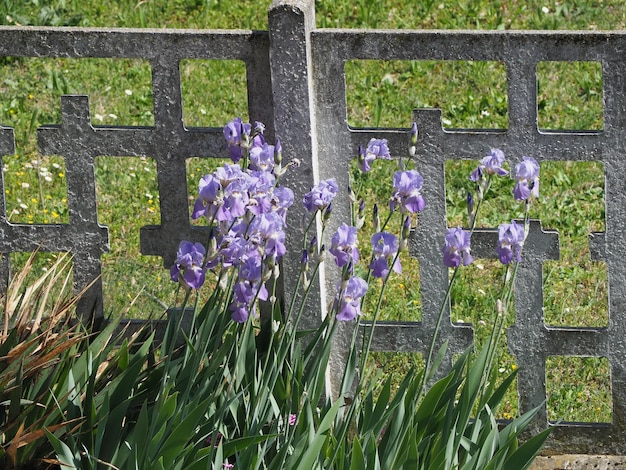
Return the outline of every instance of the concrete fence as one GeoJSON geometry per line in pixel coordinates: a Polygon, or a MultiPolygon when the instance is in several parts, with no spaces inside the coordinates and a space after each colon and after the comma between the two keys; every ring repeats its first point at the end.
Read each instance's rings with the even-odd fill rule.
{"type": "MultiPolygon", "coordinates": [[[[95,156],[151,156],[157,163],[161,224],[141,228],[141,253],[163,257],[164,266],[172,265],[180,239],[203,241],[206,233],[191,225],[185,210],[187,204],[185,160],[191,156],[210,158],[227,154],[221,129],[184,127],[179,62],[188,59],[241,60],[246,66],[250,117],[266,123],[269,140],[279,135],[285,157],[298,156],[303,165],[285,176],[284,184],[292,188],[298,201],[317,181],[334,176],[341,187],[348,187],[348,166],[357,146],[375,136],[388,139],[392,155],[405,155],[411,121],[419,122],[420,132],[416,155],[419,171],[428,183],[423,189],[429,208],[421,214],[419,227],[411,240],[410,253],[419,261],[423,320],[419,322],[387,322],[377,325],[372,350],[426,353],[448,280],[448,272],[441,262],[440,248],[446,230],[444,163],[456,159],[474,159],[493,146],[515,155],[531,155],[542,161],[599,161],[605,166],[606,232],[591,234],[588,245],[593,259],[606,262],[609,287],[609,322],[606,328],[547,327],[543,319],[542,261],[559,259],[559,234],[543,230],[539,221],[532,224],[515,287],[515,320],[507,332],[509,349],[520,366],[518,385],[520,410],[524,412],[546,402],[546,359],[551,356],[606,357],[610,364],[612,411],[611,423],[549,423],[545,405],[532,425],[534,431],[554,426],[548,447],[558,452],[626,454],[626,145],[626,33],[600,32],[543,32],[391,31],[316,29],[313,0],[275,0],[269,12],[269,31],[206,31],[0,27],[0,57],[133,58],[148,61],[151,67],[154,114],[154,127],[93,127],[86,96],[65,96],[61,99],[62,123],[38,128],[39,152],[43,155],[61,155],[66,161],[69,224],[31,225],[8,222],[3,187],[0,193],[0,273],[5,283],[10,273],[9,253],[36,250],[72,253],[76,291],[95,281],[79,305],[79,314],[102,316],[101,255],[108,251],[108,230],[97,223],[94,171],[95,156]],[[388,60],[498,61],[507,68],[508,130],[443,130],[440,110],[418,110],[406,117],[407,129],[354,129],[347,125],[345,62],[359,59],[388,60]],[[537,63],[545,61],[596,61],[603,67],[604,128],[598,131],[550,132],[537,129],[537,63]]],[[[449,357],[464,350],[474,342],[472,325],[451,323],[448,311],[441,336],[450,341],[449,357]]],[[[334,292],[335,274],[330,266],[321,278],[308,307],[307,325],[315,325],[323,314],[327,291],[334,292]]],[[[301,233],[293,222],[282,272],[285,279],[293,279],[299,270],[301,233]]],[[[481,229],[473,237],[473,256],[492,259],[497,230],[481,229]]],[[[0,127],[0,156],[15,154],[13,128],[0,127]]],[[[330,234],[348,215],[348,200],[337,200],[330,234]]],[[[289,218],[299,221],[302,209],[294,205],[289,218]]],[[[339,361],[344,348],[340,338],[334,356],[339,361]]],[[[294,295],[285,281],[285,296],[294,295]]]]}

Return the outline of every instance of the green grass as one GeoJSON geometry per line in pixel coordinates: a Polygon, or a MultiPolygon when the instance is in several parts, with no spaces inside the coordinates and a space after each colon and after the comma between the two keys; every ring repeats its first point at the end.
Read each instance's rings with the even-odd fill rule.
{"type": "MultiPolygon", "coordinates": [[[[7,59],[0,66],[0,123],[16,128],[17,155],[3,158],[8,214],[13,223],[64,223],[68,222],[63,158],[38,156],[34,131],[38,126],[60,121],[59,97],[65,93],[88,93],[94,125],[153,125],[150,69],[145,61],[130,60],[7,59]]],[[[350,61],[346,64],[349,123],[356,126],[409,127],[413,107],[441,107],[444,127],[506,128],[508,122],[504,65],[496,62],[388,61],[350,61]]],[[[606,270],[604,264],[589,260],[587,234],[604,230],[604,179],[602,165],[567,162],[542,163],[541,198],[532,215],[541,219],[545,229],[558,229],[561,236],[561,260],[544,263],[545,318],[551,325],[606,326],[608,321],[606,270]]],[[[159,258],[139,255],[139,227],[160,222],[155,163],[151,158],[122,158],[99,156],[96,171],[100,223],[109,226],[112,252],[102,257],[106,313],[139,316],[157,314],[174,301],[175,290],[159,258]]],[[[584,0],[564,2],[454,1],[359,0],[355,2],[316,1],[318,27],[520,29],[623,29],[626,25],[626,8],[618,0],[599,2],[584,0]]],[[[268,1],[177,0],[161,1],[0,0],[0,24],[130,27],[221,28],[266,29],[268,1]]],[[[602,69],[597,63],[546,63],[538,64],[539,127],[547,129],[602,129],[602,69]]],[[[181,63],[185,123],[189,126],[220,126],[237,114],[248,119],[244,68],[241,62],[188,60],[181,63]]],[[[549,412],[551,419],[609,421],[611,412],[607,362],[597,359],[553,358],[548,363],[549,412]]],[[[501,269],[494,261],[480,260],[463,272],[453,300],[453,320],[473,323],[480,339],[489,325],[501,269]]],[[[419,292],[409,286],[418,285],[418,262],[403,255],[405,275],[393,279],[382,305],[385,319],[418,321],[421,317],[419,292]]],[[[471,187],[467,177],[474,164],[469,162],[449,162],[446,166],[448,221],[450,225],[465,224],[465,194],[471,187]]],[[[487,201],[478,226],[492,226],[522,215],[522,206],[511,203],[510,182],[502,180],[487,201]]],[[[393,164],[377,166],[363,188],[370,201],[386,201],[393,164]]],[[[197,181],[209,166],[191,154],[188,167],[190,203],[195,195],[197,181]]],[[[414,357],[379,354],[373,359],[395,372],[414,362],[414,357]]],[[[503,415],[516,413],[516,396],[509,396],[503,415]]],[[[516,366],[512,357],[502,357],[503,373],[516,366]]],[[[367,258],[367,242],[362,242],[363,258],[367,258]]],[[[14,255],[17,264],[25,257],[14,255]]]]}

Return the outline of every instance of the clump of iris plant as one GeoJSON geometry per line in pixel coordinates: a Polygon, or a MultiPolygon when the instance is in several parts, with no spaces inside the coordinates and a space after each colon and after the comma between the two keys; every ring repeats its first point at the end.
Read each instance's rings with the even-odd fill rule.
{"type": "MultiPolygon", "coordinates": [[[[232,272],[232,300],[229,307],[234,321],[243,322],[256,313],[256,302],[271,298],[265,282],[278,274],[279,261],[286,251],[285,242],[286,214],[294,199],[291,189],[278,185],[278,177],[284,172],[280,140],[273,146],[266,142],[263,135],[264,125],[256,122],[253,126],[236,117],[223,128],[232,162],[201,178],[192,214],[194,221],[204,217],[212,228],[208,253],[200,243],[181,242],[176,262],[171,269],[171,277],[188,288],[197,289],[203,284],[207,270],[214,272],[217,279],[224,280],[232,272]],[[240,162],[248,165],[243,169],[240,162]]],[[[424,180],[417,169],[408,169],[416,150],[418,131],[415,122],[409,132],[409,158],[406,163],[399,160],[400,170],[393,175],[389,218],[381,225],[378,213],[378,205],[374,205],[376,232],[371,239],[372,257],[367,266],[372,277],[386,280],[390,272],[401,273],[402,269],[398,254],[405,249],[417,214],[427,208],[423,193],[424,180]],[[387,224],[395,211],[402,215],[399,237],[388,230],[387,224]]],[[[350,320],[359,316],[363,297],[367,290],[367,282],[354,275],[354,267],[359,263],[358,230],[363,224],[364,202],[348,188],[351,202],[359,204],[356,212],[360,223],[350,225],[342,223],[332,237],[330,251],[336,266],[343,269],[341,285],[334,304],[338,320],[350,320]]],[[[504,153],[498,149],[491,149],[468,178],[478,186],[476,208],[471,192],[467,201],[471,227],[467,231],[460,227],[448,229],[442,249],[444,266],[455,268],[468,265],[473,261],[470,245],[476,213],[493,177],[507,175],[504,153]]],[[[304,195],[301,203],[312,216],[310,226],[319,213],[324,226],[331,216],[333,199],[341,192],[336,180],[331,178],[320,182],[304,195]]],[[[521,251],[525,238],[525,228],[513,222],[500,226],[497,255],[504,264],[521,260],[521,251]]],[[[522,201],[538,194],[539,166],[533,158],[525,157],[515,168],[515,198],[522,201]]],[[[362,173],[370,171],[372,163],[378,159],[391,160],[388,140],[372,138],[365,148],[359,147],[357,162],[362,173]]],[[[319,263],[324,259],[325,246],[314,237],[308,247],[304,245],[302,259],[304,276],[315,253],[319,263]]]]}
{"type": "Polygon", "coordinates": [[[267,300],[270,295],[264,282],[278,275],[278,262],[285,253],[286,210],[293,204],[294,196],[290,189],[279,185],[275,171],[276,163],[281,161],[281,145],[273,146],[267,143],[263,135],[264,124],[257,122],[253,125],[244,123],[241,118],[235,118],[224,127],[224,134],[233,163],[224,165],[211,174],[206,175],[200,180],[197,198],[192,211],[192,220],[204,218],[211,227],[210,243],[212,247],[208,254],[202,245],[195,243],[193,265],[188,265],[186,256],[190,248],[190,242],[182,241],[179,250],[179,256],[172,270],[172,280],[185,281],[187,286],[196,289],[202,285],[207,270],[213,271],[218,279],[226,280],[230,273],[234,273],[232,300],[229,307],[234,321],[243,322],[251,315],[256,313],[256,300],[267,300]],[[241,168],[240,161],[248,164],[247,168],[241,168]],[[192,280],[191,273],[196,273],[192,280]]]}
{"type": "MultiPolygon", "coordinates": [[[[209,224],[207,245],[182,240],[170,276],[188,291],[199,289],[211,274],[216,286],[205,318],[218,318],[216,347],[231,344],[222,359],[212,362],[220,367],[219,379],[233,392],[232,403],[225,409],[226,420],[214,413],[218,423],[212,435],[219,440],[246,439],[247,425],[274,433],[265,435],[271,454],[285,457],[275,468],[297,468],[299,453],[290,451],[306,432],[318,433],[318,422],[332,422],[332,441],[339,445],[354,439],[372,454],[387,437],[382,424],[379,435],[358,435],[358,415],[369,406],[362,376],[367,378],[368,356],[389,278],[402,272],[401,257],[426,205],[428,183],[420,174],[415,156],[418,148],[418,128],[415,122],[408,132],[408,159],[397,158],[398,168],[390,182],[389,209],[373,204],[371,258],[363,261],[359,247],[359,231],[365,224],[366,205],[360,194],[361,184],[368,176],[350,171],[350,182],[343,188],[333,178],[322,180],[302,197],[305,226],[299,276],[285,281],[294,283],[289,307],[276,302],[275,280],[280,274],[280,261],[287,252],[286,231],[287,212],[294,202],[294,192],[278,183],[290,163],[283,166],[282,145],[265,142],[263,123],[245,123],[238,117],[227,124],[223,131],[232,161],[201,177],[191,219],[209,224]],[[298,327],[302,312],[312,316],[319,312],[308,312],[306,298],[322,264],[327,263],[325,275],[339,279],[321,313],[324,317],[306,349],[296,346],[304,334],[298,327]],[[335,331],[349,331],[341,326],[355,321],[346,355],[337,404],[321,398],[335,331]],[[351,203],[351,220],[332,224],[333,203],[340,194],[351,203]],[[270,302],[273,307],[268,323],[250,321],[258,316],[259,302],[270,302]],[[326,231],[333,225],[335,230],[326,249],[326,231]],[[234,323],[229,330],[221,330],[230,317],[234,323]],[[379,284],[370,292],[369,281],[379,284]],[[366,299],[374,291],[378,299],[366,299]],[[234,415],[234,405],[241,407],[234,415]]],[[[492,413],[492,380],[498,369],[491,367],[512,292],[512,286],[528,230],[528,216],[521,225],[514,221],[499,226],[496,254],[505,267],[503,295],[498,299],[493,332],[484,353],[482,369],[463,365],[458,371],[467,371],[479,380],[462,380],[455,386],[456,376],[439,383],[444,387],[463,387],[470,382],[478,402],[456,401],[462,389],[454,388],[440,392],[446,416],[459,411],[465,423],[453,416],[452,426],[459,426],[459,435],[469,435],[468,427],[494,423],[493,432],[498,432],[492,413]]],[[[471,240],[480,206],[494,178],[508,175],[503,151],[492,148],[468,177],[478,188],[466,198],[471,227],[447,228],[441,250],[444,266],[454,270],[432,334],[423,372],[408,375],[398,392],[410,397],[412,406],[423,406],[427,384],[435,378],[435,348],[443,319],[449,310],[452,287],[461,268],[472,263],[471,240]]],[[[526,201],[527,215],[530,197],[538,197],[539,164],[528,156],[515,167],[514,199],[526,201]]],[[[390,160],[393,150],[386,139],[372,139],[357,152],[357,165],[362,174],[371,171],[377,160],[390,160]]],[[[217,444],[218,466],[231,468],[237,449],[222,458],[225,445],[217,444]]],[[[446,446],[453,459],[460,445],[455,438],[446,446]]],[[[444,358],[445,344],[436,357],[444,358]]],[[[213,351],[204,360],[211,364],[213,351]]],[[[397,412],[389,408],[389,417],[397,412]]],[[[488,435],[479,429],[478,436],[488,435]]]]}

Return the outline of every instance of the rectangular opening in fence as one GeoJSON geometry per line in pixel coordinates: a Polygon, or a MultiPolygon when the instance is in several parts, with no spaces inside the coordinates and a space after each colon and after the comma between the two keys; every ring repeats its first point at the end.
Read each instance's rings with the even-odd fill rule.
{"type": "MultiPolygon", "coordinates": [[[[421,298],[419,279],[419,262],[407,253],[402,253],[399,258],[403,273],[392,275],[387,282],[384,292],[382,292],[382,284],[378,282],[370,282],[363,310],[363,319],[373,321],[377,306],[380,302],[380,309],[376,321],[418,322],[422,321],[421,298]]],[[[355,271],[365,277],[367,266],[371,260],[371,254],[362,256],[360,267],[355,271]]],[[[369,243],[370,239],[364,237],[360,247],[369,243]]]]}
{"type": "Polygon", "coordinates": [[[61,123],[60,96],[70,94],[84,94],[90,97],[91,120],[93,125],[137,125],[150,126],[154,125],[151,76],[151,69],[147,61],[130,59],[50,59],[28,58],[5,58],[0,67],[0,88],[3,92],[0,98],[0,123],[16,128],[16,144],[20,153],[30,153],[36,151],[36,140],[35,131],[40,125],[61,123]]]}
{"type": "Polygon", "coordinates": [[[67,191],[64,158],[57,156],[41,156],[37,153],[28,155],[19,154],[2,157],[2,167],[4,182],[5,199],[7,219],[14,223],[41,224],[51,224],[68,223],[69,219],[67,201],[67,191]]]}
{"type": "Polygon", "coordinates": [[[536,69],[538,94],[537,104],[538,108],[538,128],[548,130],[599,130],[603,129],[603,87],[602,66],[600,62],[554,62],[539,62],[536,69]]]}
{"type": "Polygon", "coordinates": [[[412,110],[416,108],[439,108],[443,110],[442,126],[446,128],[501,129],[508,128],[506,69],[504,64],[496,61],[408,61],[352,60],[345,63],[348,124],[357,127],[410,127],[412,110]]]}
{"type": "Polygon", "coordinates": [[[546,359],[546,384],[548,420],[553,423],[560,421],[573,422],[612,423],[612,400],[610,378],[610,363],[606,357],[574,357],[552,356],[546,359]]]}
{"type": "Polygon", "coordinates": [[[105,313],[115,316],[122,315],[135,318],[144,318],[162,313],[173,302],[174,283],[170,282],[168,272],[164,269],[162,257],[140,255],[139,233],[142,226],[160,224],[160,205],[157,184],[156,162],[152,159],[145,157],[96,157],[96,185],[99,223],[109,228],[110,252],[102,256],[102,275],[105,313]]]}
{"type": "Polygon", "coordinates": [[[224,127],[232,118],[241,117],[244,122],[249,122],[248,111],[246,68],[244,62],[237,60],[188,60],[180,61],[183,103],[183,117],[186,127],[224,127]]]}
{"type": "Polygon", "coordinates": [[[541,182],[540,197],[536,206],[532,211],[532,216],[540,218],[545,229],[558,230],[560,243],[561,259],[545,261],[543,265],[544,281],[544,315],[547,324],[559,326],[608,326],[608,287],[606,263],[604,261],[592,260],[589,251],[589,235],[593,232],[601,232],[605,231],[604,166],[601,162],[545,162],[541,163],[541,182]]]}

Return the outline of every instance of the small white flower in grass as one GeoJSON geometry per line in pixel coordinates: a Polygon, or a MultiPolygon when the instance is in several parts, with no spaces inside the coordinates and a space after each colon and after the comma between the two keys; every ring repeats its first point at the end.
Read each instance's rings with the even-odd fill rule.
{"type": "Polygon", "coordinates": [[[95,120],[97,120],[101,122],[104,120],[104,116],[100,114],[96,113],[94,116],[95,120]]]}
{"type": "Polygon", "coordinates": [[[28,209],[28,206],[25,204],[23,203],[21,203],[19,204],[22,209],[28,209]]]}
{"type": "Polygon", "coordinates": [[[112,113],[109,113],[108,116],[109,117],[113,119],[118,119],[118,116],[112,113]]]}
{"type": "Polygon", "coordinates": [[[22,188],[27,189],[30,187],[30,184],[26,182],[22,182],[21,185],[22,188]]]}
{"type": "Polygon", "coordinates": [[[126,88],[125,93],[127,96],[131,96],[133,94],[132,90],[128,89],[127,90],[126,88]]]}
{"type": "Polygon", "coordinates": [[[544,6],[545,7],[541,7],[543,8],[541,9],[544,14],[546,14],[550,13],[550,9],[548,7],[544,6]]]}

